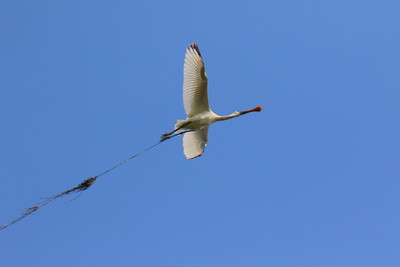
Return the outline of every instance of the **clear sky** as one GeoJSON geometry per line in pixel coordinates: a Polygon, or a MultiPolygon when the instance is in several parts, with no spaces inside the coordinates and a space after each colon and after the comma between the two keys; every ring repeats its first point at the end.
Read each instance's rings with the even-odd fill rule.
{"type": "Polygon", "coordinates": [[[73,202],[74,195],[57,200],[27,218],[0,232],[0,261],[2,266],[359,266],[400,266],[400,217],[399,212],[400,138],[400,1],[286,1],[39,1],[3,1],[0,8],[0,162],[1,176],[0,199],[0,225],[4,224],[43,199],[70,188],[157,142],[161,133],[171,130],[176,120],[185,118],[181,94],[185,48],[192,42],[198,43],[204,58],[209,79],[210,104],[214,112],[221,115],[262,105],[263,111],[210,126],[208,147],[202,157],[187,162],[182,152],[182,137],[169,140],[103,177],[73,202]]]}

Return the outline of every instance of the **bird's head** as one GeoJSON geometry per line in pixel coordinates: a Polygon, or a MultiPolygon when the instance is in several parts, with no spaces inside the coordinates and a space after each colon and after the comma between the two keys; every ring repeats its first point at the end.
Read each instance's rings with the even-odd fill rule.
{"type": "Polygon", "coordinates": [[[261,106],[258,106],[254,108],[249,110],[241,111],[236,111],[229,115],[225,116],[217,116],[216,121],[221,121],[230,119],[241,116],[242,115],[252,112],[259,112],[263,109],[262,108],[261,106]]]}
{"type": "Polygon", "coordinates": [[[229,116],[236,117],[240,116],[240,111],[235,111],[229,116]]]}
{"type": "Polygon", "coordinates": [[[237,116],[239,116],[252,112],[259,112],[263,109],[262,108],[261,106],[258,106],[254,108],[249,110],[241,111],[237,111],[233,113],[237,114],[237,116]]]}

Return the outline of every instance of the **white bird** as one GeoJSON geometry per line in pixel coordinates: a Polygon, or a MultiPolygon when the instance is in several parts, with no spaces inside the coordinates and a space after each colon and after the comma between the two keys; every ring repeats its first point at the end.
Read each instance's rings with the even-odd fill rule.
{"type": "Polygon", "coordinates": [[[215,122],[231,119],[251,112],[258,112],[262,110],[262,106],[258,106],[252,109],[244,111],[236,111],[229,115],[225,116],[220,116],[211,111],[208,101],[208,92],[207,94],[208,81],[203,60],[197,44],[193,43],[187,48],[184,63],[183,98],[184,109],[187,115],[187,120],[178,120],[172,132],[168,132],[162,135],[161,140],[163,141],[177,135],[184,133],[183,141],[184,153],[188,160],[201,156],[204,152],[208,139],[208,133],[209,125],[215,122]]]}

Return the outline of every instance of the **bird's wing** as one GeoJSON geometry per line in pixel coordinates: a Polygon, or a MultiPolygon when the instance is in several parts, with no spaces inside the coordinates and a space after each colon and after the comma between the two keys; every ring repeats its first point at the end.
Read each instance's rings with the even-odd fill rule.
{"type": "Polygon", "coordinates": [[[209,126],[206,126],[201,129],[196,131],[192,131],[184,134],[183,141],[184,153],[187,159],[189,160],[200,156],[203,154],[208,141],[208,130],[209,126]]]}
{"type": "Polygon", "coordinates": [[[205,70],[204,63],[197,44],[193,43],[186,50],[184,65],[183,95],[183,100],[185,111],[189,118],[197,114],[210,110],[209,108],[207,88],[208,84],[208,79],[205,70]]]}

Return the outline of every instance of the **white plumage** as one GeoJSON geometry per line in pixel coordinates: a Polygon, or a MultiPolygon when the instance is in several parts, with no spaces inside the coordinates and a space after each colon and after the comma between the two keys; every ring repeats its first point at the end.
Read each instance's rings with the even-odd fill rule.
{"type": "Polygon", "coordinates": [[[203,60],[198,49],[197,45],[194,44],[187,48],[184,64],[183,96],[183,100],[185,111],[189,118],[203,112],[209,112],[210,110],[208,102],[208,94],[207,90],[208,84],[208,79],[206,74],[203,60]]]}
{"type": "Polygon", "coordinates": [[[179,134],[185,131],[183,141],[184,153],[187,159],[192,159],[201,156],[203,153],[208,140],[208,133],[209,125],[217,121],[225,120],[240,116],[255,111],[261,111],[263,107],[259,106],[253,109],[244,111],[236,111],[229,115],[225,116],[219,116],[212,112],[209,106],[208,99],[208,81],[203,60],[197,44],[193,43],[187,48],[184,63],[183,97],[184,110],[185,109],[187,116],[187,120],[179,120],[175,125],[174,131],[163,134],[162,138],[166,139],[175,133],[179,134]]]}

